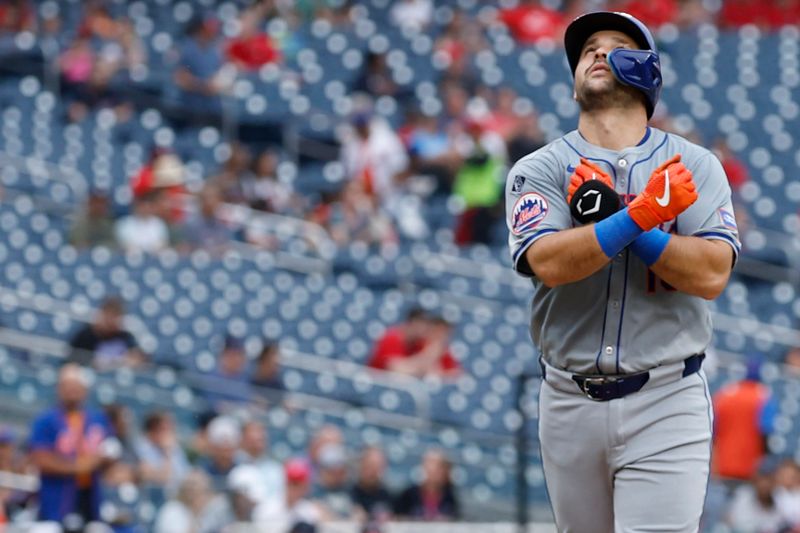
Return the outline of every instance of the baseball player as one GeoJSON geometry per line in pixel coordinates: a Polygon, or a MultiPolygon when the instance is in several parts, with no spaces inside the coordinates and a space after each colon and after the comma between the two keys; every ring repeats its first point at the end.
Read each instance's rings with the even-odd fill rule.
{"type": "Polygon", "coordinates": [[[707,383],[701,367],[712,329],[705,300],[716,298],[725,287],[740,248],[728,183],[720,162],[707,150],[676,135],[648,127],[662,84],[659,57],[652,35],[640,21],[625,13],[597,12],[577,17],[565,31],[565,50],[574,78],[574,96],[580,107],[578,128],[517,162],[510,171],[505,189],[510,250],[516,272],[531,277],[533,288],[531,334],[540,353],[543,376],[539,402],[539,433],[545,478],[559,532],[584,533],[659,531],[681,532],[698,531],[709,471],[712,413],[707,383]]]}

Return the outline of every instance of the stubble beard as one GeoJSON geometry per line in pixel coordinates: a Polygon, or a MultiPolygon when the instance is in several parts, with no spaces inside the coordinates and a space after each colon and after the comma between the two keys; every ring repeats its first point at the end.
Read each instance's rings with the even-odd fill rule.
{"type": "Polygon", "coordinates": [[[576,89],[576,99],[582,112],[591,112],[610,109],[627,109],[638,103],[644,103],[644,97],[641,92],[632,87],[621,84],[615,77],[602,84],[596,84],[587,83],[591,80],[584,80],[584,83],[576,89]]]}

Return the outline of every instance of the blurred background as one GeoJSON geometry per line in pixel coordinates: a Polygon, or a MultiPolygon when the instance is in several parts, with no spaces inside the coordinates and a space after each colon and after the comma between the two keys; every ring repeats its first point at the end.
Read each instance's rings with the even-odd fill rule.
{"type": "Polygon", "coordinates": [[[596,9],[624,10],[642,19],[658,37],[665,87],[652,124],[712,149],[723,163],[733,190],[744,250],[725,293],[711,305],[716,335],[705,366],[715,396],[716,436],[704,531],[800,532],[800,355],[798,117],[800,0],[503,0],[268,0],[0,1],[0,410],[0,524],[16,530],[138,532],[477,531],[553,531],[536,434],[539,365],[528,331],[530,284],[510,270],[502,198],[506,171],[516,160],[576,127],[578,110],[561,42],[564,26],[576,15],[596,9]]]}

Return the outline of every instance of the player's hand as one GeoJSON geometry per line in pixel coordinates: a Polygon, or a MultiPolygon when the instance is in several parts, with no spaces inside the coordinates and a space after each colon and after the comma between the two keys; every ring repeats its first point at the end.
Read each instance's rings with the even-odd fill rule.
{"type": "Polygon", "coordinates": [[[75,461],[74,468],[77,474],[85,474],[92,473],[100,467],[103,459],[100,455],[94,454],[90,454],[88,455],[80,455],[75,461]]]}
{"type": "Polygon", "coordinates": [[[628,213],[637,225],[646,232],[662,223],[672,220],[694,203],[698,197],[691,173],[680,161],[681,155],[677,154],[654,170],[646,187],[628,206],[628,213]]]}
{"type": "Polygon", "coordinates": [[[579,187],[589,180],[598,180],[613,189],[613,183],[610,176],[595,164],[582,157],[581,156],[580,162],[570,178],[570,182],[567,193],[567,203],[570,204],[575,193],[579,187]]]}
{"type": "Polygon", "coordinates": [[[617,212],[621,206],[619,195],[613,188],[611,177],[596,165],[581,157],[580,163],[571,177],[567,199],[572,216],[581,224],[596,223],[617,212]]]}

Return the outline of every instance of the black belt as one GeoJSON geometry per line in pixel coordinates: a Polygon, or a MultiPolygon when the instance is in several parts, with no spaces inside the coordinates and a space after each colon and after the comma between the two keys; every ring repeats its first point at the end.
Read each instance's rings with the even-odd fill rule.
{"type": "MultiPolygon", "coordinates": [[[[649,371],[634,374],[615,376],[600,376],[572,375],[572,379],[576,382],[581,391],[589,398],[598,401],[607,401],[620,398],[640,390],[650,379],[649,371]]],[[[683,378],[700,371],[705,354],[701,353],[690,356],[684,360],[684,369],[682,373],[683,378]]]]}

